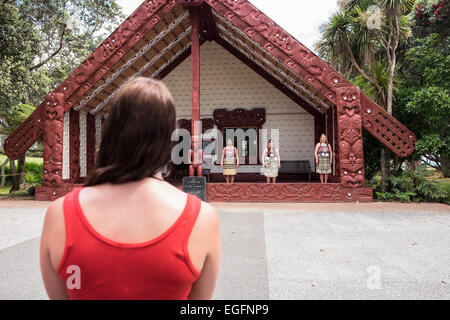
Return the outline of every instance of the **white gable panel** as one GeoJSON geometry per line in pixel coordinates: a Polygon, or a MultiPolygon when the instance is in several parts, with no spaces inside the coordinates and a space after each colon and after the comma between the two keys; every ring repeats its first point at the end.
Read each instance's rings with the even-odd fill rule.
{"type": "MultiPolygon", "coordinates": [[[[270,129],[280,129],[280,140],[279,145],[280,155],[283,160],[310,160],[313,169],[314,127],[314,117],[246,65],[215,42],[206,42],[200,47],[201,79],[201,92],[200,109],[201,118],[207,118],[212,117],[213,110],[223,108],[230,109],[241,108],[245,109],[260,108],[266,108],[266,122],[263,128],[269,129],[268,135],[270,136],[270,129]]],[[[174,96],[177,110],[177,118],[191,118],[191,61],[189,57],[163,79],[174,96]]]]}

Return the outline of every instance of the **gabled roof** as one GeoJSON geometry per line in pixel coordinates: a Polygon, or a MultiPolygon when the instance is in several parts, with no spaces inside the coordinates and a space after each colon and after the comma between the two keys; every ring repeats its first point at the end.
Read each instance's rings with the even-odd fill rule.
{"type": "MultiPolygon", "coordinates": [[[[161,79],[190,55],[191,27],[189,8],[179,3],[201,4],[201,44],[208,40],[217,42],[260,74],[309,112],[315,115],[321,115],[336,104],[336,87],[344,85],[351,85],[349,81],[246,0],[203,0],[186,1],[180,0],[147,0],[127,19],[59,86],[52,93],[64,93],[65,111],[71,108],[97,114],[107,114],[110,101],[124,83],[136,76],[148,76],[161,79]]],[[[414,151],[415,135],[369,98],[363,94],[362,118],[364,127],[397,155],[406,156],[414,151]]],[[[14,160],[20,157],[43,133],[43,118],[44,101],[28,119],[5,141],[4,148],[7,155],[14,160]]]]}

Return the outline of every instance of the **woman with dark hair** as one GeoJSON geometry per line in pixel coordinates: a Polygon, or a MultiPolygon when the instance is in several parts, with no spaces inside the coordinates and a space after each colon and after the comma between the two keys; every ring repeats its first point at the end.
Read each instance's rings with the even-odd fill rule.
{"type": "Polygon", "coordinates": [[[175,127],[176,113],[173,99],[167,88],[162,82],[145,78],[137,78],[124,85],[112,104],[109,115],[104,125],[102,140],[97,154],[95,167],[90,174],[84,187],[78,188],[52,203],[46,213],[41,242],[41,270],[48,295],[52,299],[210,299],[213,294],[219,269],[220,247],[219,219],[215,209],[195,196],[185,193],[164,181],[161,171],[171,158],[171,135],[175,127]]]}
{"type": "Polygon", "coordinates": [[[278,170],[281,166],[281,161],[278,149],[274,148],[274,144],[272,139],[268,139],[268,144],[263,153],[262,158],[262,163],[264,170],[264,174],[267,180],[268,184],[272,180],[274,184],[278,175],[278,170]]]}
{"type": "Polygon", "coordinates": [[[331,167],[332,161],[332,155],[333,155],[331,147],[327,140],[326,134],[322,134],[319,143],[317,143],[314,151],[316,166],[316,172],[320,174],[320,180],[322,184],[324,183],[326,184],[328,180],[328,176],[332,171],[331,167]]]}

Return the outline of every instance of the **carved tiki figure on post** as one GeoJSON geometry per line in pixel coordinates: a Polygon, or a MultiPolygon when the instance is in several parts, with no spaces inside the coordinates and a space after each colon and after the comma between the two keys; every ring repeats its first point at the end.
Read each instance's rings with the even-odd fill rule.
{"type": "Polygon", "coordinates": [[[44,146],[43,185],[51,187],[60,187],[62,184],[62,167],[63,145],[63,131],[64,109],[64,94],[60,93],[47,94],[44,104],[44,113],[45,117],[44,132],[44,146]]]}
{"type": "Polygon", "coordinates": [[[360,89],[355,86],[337,87],[337,100],[339,143],[339,150],[340,170],[341,182],[343,186],[349,188],[364,187],[364,158],[363,153],[362,130],[360,95],[360,89]]]}
{"type": "Polygon", "coordinates": [[[203,156],[202,141],[200,128],[195,128],[202,125],[200,121],[195,121],[193,132],[195,132],[191,139],[191,148],[189,151],[189,176],[203,176],[203,168],[202,170],[203,156]]]}

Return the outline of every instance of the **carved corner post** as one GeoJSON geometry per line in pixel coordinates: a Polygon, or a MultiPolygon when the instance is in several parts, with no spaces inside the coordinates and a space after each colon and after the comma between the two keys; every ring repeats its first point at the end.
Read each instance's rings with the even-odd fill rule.
{"type": "Polygon", "coordinates": [[[202,168],[202,150],[200,112],[200,41],[199,37],[200,31],[200,7],[195,6],[189,8],[192,27],[191,40],[191,74],[192,96],[192,106],[191,113],[192,117],[191,130],[191,146],[190,157],[191,163],[189,167],[189,176],[194,176],[196,172],[198,177],[203,175],[202,168]]]}
{"type": "Polygon", "coordinates": [[[361,108],[361,96],[360,89],[355,86],[345,86],[336,88],[336,96],[338,132],[338,142],[341,184],[346,188],[359,188],[364,187],[364,159],[362,133],[361,108]]]}
{"type": "Polygon", "coordinates": [[[62,175],[63,144],[64,112],[64,94],[60,93],[53,93],[46,95],[44,103],[44,143],[43,186],[40,191],[37,191],[36,198],[39,200],[52,200],[62,195],[61,191],[63,186],[62,175]]]}

